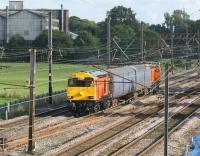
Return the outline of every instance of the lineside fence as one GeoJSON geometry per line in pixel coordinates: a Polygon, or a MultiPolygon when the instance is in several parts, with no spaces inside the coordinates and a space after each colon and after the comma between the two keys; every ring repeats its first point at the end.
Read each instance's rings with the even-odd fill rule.
{"type": "MultiPolygon", "coordinates": [[[[1,108],[0,106],[0,119],[9,119],[29,114],[29,107],[30,99],[28,98],[23,98],[25,99],[20,99],[9,103],[5,103],[1,108]]],[[[36,96],[36,114],[37,114],[51,110],[56,108],[59,106],[65,105],[66,103],[66,91],[64,90],[61,91],[53,92],[52,99],[53,99],[53,103],[54,104],[50,105],[48,99],[49,97],[48,93],[36,96]]]]}

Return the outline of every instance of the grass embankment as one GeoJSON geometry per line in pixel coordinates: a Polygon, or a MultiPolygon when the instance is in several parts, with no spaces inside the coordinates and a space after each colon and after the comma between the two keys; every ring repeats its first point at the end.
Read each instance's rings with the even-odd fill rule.
{"type": "MultiPolygon", "coordinates": [[[[13,84],[24,85],[28,84],[29,80],[29,67],[30,67],[29,63],[1,63],[0,66],[0,83],[8,83],[13,84]]],[[[83,70],[87,70],[91,69],[91,67],[82,65],[78,65],[58,64],[54,64],[53,67],[53,91],[65,90],[67,83],[67,79],[69,75],[73,72],[83,70]]],[[[27,88],[18,87],[0,84],[0,105],[4,104],[4,103],[13,101],[19,99],[23,98],[28,97],[29,91],[27,88]]],[[[48,92],[48,64],[46,63],[37,63],[36,74],[36,93],[37,95],[48,92]]]]}

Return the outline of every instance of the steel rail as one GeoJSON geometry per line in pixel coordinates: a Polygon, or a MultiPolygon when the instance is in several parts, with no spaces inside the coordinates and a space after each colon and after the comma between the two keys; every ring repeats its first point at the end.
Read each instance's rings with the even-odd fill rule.
{"type": "MultiPolygon", "coordinates": [[[[135,155],[140,156],[144,155],[146,153],[161,141],[162,141],[163,137],[164,137],[163,132],[163,122],[162,122],[155,127],[151,129],[151,130],[147,132],[143,135],[139,137],[133,141],[126,145],[122,148],[111,155],[114,156],[123,155],[124,151],[130,149],[137,149],[133,147],[135,147],[146,138],[153,138],[149,136],[155,136],[152,134],[156,134],[158,135],[157,137],[152,139],[153,141],[149,144],[144,147],[143,148],[143,149],[135,153],[135,155]],[[156,132],[160,132],[162,134],[160,134],[156,132]]],[[[169,134],[171,133],[179,127],[189,118],[195,114],[196,112],[200,110],[200,105],[198,104],[191,103],[191,104],[184,108],[183,109],[172,116],[169,117],[169,121],[170,128],[169,129],[169,134]],[[175,120],[176,118],[177,122],[174,123],[174,125],[170,125],[171,124],[173,123],[170,122],[173,122],[173,118],[175,120]],[[186,111],[186,112],[184,115],[184,111],[186,111]],[[182,117],[185,115],[185,117],[185,118],[182,117]],[[187,112],[189,109],[189,113],[187,112]],[[182,118],[184,119],[179,119],[182,118]]],[[[199,99],[198,99],[194,101],[199,101],[199,99]]]]}

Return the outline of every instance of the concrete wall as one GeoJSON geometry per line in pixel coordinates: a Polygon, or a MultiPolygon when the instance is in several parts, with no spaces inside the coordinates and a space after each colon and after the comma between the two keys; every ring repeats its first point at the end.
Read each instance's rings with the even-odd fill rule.
{"type": "Polygon", "coordinates": [[[9,37],[13,37],[11,36],[18,34],[24,38],[26,40],[34,40],[41,32],[44,29],[45,25],[45,18],[37,15],[25,10],[24,10],[10,16],[9,27],[10,32],[8,33],[10,34],[9,37]]]}

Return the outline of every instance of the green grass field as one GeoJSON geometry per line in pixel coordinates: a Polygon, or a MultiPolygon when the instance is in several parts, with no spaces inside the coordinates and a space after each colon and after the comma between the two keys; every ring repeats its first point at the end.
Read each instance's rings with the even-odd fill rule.
{"type": "MultiPolygon", "coordinates": [[[[24,85],[29,81],[29,63],[0,63],[0,83],[6,83],[24,85]]],[[[67,83],[67,79],[69,75],[73,72],[83,70],[88,70],[92,68],[92,67],[81,65],[60,64],[54,64],[53,67],[53,91],[65,90],[67,83]]],[[[0,84],[0,105],[5,104],[3,103],[8,102],[16,100],[22,98],[28,97],[30,91],[26,88],[4,85],[0,84]]],[[[48,64],[46,63],[39,63],[37,64],[36,75],[36,93],[37,95],[48,92],[48,64]]]]}
{"type": "MultiPolygon", "coordinates": [[[[22,85],[26,85],[29,80],[29,63],[0,63],[0,83],[6,83],[22,85]]],[[[59,64],[54,64],[53,67],[53,91],[57,91],[66,89],[67,83],[67,79],[69,75],[73,72],[92,69],[92,67],[81,65],[59,64]]],[[[0,84],[0,105],[4,104],[4,103],[13,101],[19,99],[28,97],[30,91],[26,88],[4,85],[0,84]]],[[[48,64],[46,63],[37,63],[36,76],[36,93],[37,95],[48,92],[48,64]]],[[[176,61],[175,66],[176,66],[174,70],[176,74],[176,72],[180,72],[185,69],[184,63],[184,59],[180,62],[176,61]]],[[[192,60],[190,63],[191,67],[192,67],[196,66],[197,62],[197,60],[192,60]]],[[[161,65],[162,65],[162,69],[164,69],[164,65],[166,62],[170,62],[169,58],[168,60],[162,60],[161,65]]]]}

